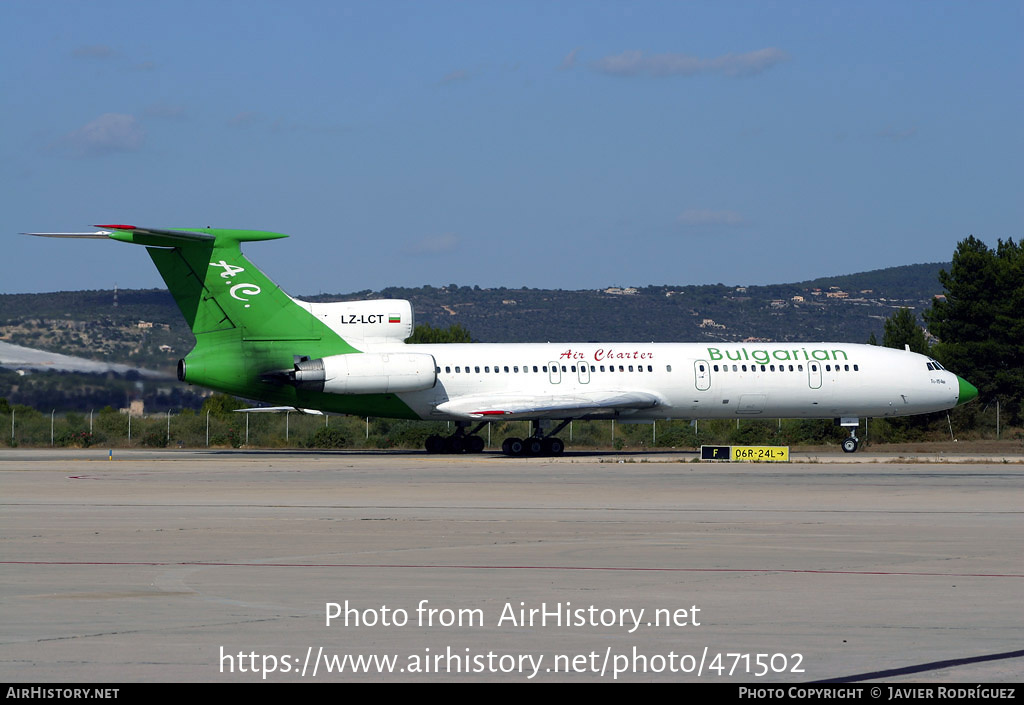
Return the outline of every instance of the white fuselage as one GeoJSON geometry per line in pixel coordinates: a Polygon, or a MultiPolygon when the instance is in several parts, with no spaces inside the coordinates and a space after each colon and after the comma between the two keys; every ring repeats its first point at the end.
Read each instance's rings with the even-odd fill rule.
{"type": "MultiPolygon", "coordinates": [[[[436,362],[437,382],[431,389],[398,395],[423,419],[480,419],[480,410],[501,406],[501,400],[532,400],[535,405],[576,397],[585,398],[618,393],[656,397],[657,402],[647,408],[613,409],[588,416],[627,416],[634,419],[705,418],[807,418],[904,416],[948,409],[958,404],[958,377],[917,353],[866,345],[837,343],[718,343],[614,343],[550,344],[474,344],[406,345],[399,349],[431,354],[436,362]]],[[[569,418],[575,414],[568,412],[548,417],[569,418]]],[[[528,413],[509,415],[526,419],[528,413]]]]}

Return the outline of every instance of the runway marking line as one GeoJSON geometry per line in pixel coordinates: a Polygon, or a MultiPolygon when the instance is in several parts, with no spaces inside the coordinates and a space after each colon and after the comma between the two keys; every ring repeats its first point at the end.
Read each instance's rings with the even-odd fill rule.
{"type": "Polygon", "coordinates": [[[441,569],[493,570],[548,570],[571,571],[652,572],[733,573],[774,573],[840,575],[944,577],[1024,578],[1024,574],[1007,574],[889,571],[856,571],[804,569],[750,568],[704,568],[565,566],[443,564],[352,564],[209,562],[164,562],[160,561],[116,562],[68,561],[0,561],[0,565],[107,566],[184,566],[207,567],[258,567],[291,568],[441,569]]]}

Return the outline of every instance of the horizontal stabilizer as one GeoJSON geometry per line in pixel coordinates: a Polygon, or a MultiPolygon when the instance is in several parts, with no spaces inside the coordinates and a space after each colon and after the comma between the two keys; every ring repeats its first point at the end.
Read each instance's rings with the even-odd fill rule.
{"type": "Polygon", "coordinates": [[[109,239],[110,231],[98,231],[90,233],[20,233],[26,235],[42,237],[59,238],[88,239],[109,239]]]}
{"type": "Polygon", "coordinates": [[[190,245],[218,246],[246,242],[269,240],[287,237],[285,234],[266,231],[210,228],[180,229],[151,228],[120,224],[101,224],[96,226],[103,229],[88,233],[23,233],[23,234],[43,237],[97,239],[110,239],[153,247],[178,247],[190,245]]]}
{"type": "Polygon", "coordinates": [[[254,407],[237,409],[233,410],[234,412],[255,413],[268,413],[297,412],[303,414],[325,416],[325,412],[319,410],[289,406],[276,406],[274,407],[254,407]]]}

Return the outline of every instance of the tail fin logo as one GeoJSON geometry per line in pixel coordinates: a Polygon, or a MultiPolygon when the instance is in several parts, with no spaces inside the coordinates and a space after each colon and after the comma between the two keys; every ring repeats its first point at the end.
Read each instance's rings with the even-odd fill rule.
{"type": "MultiPolygon", "coordinates": [[[[261,288],[255,284],[247,282],[233,284],[229,290],[230,296],[240,301],[247,302],[250,300],[246,296],[252,297],[261,293],[261,288]]],[[[231,282],[236,275],[245,271],[245,268],[236,266],[229,263],[222,259],[220,262],[211,262],[210,267],[220,267],[225,270],[219,275],[227,280],[226,284],[231,282]]],[[[245,303],[244,308],[249,308],[251,304],[245,303]]]]}

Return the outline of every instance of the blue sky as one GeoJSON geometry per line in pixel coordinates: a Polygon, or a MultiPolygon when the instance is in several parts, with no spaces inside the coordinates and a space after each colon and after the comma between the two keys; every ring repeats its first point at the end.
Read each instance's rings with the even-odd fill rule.
{"type": "Polygon", "coordinates": [[[109,222],[165,227],[237,227],[289,232],[291,239],[247,245],[246,253],[287,291],[297,295],[432,284],[580,289],[654,284],[777,283],[950,258],[956,243],[970,233],[988,242],[1024,235],[1024,2],[226,2],[3,1],[0,10],[5,40],[0,46],[0,173],[5,253],[0,266],[0,293],[163,286],[143,249],[113,242],[45,240],[18,236],[24,230],[74,231],[109,222]]]}

